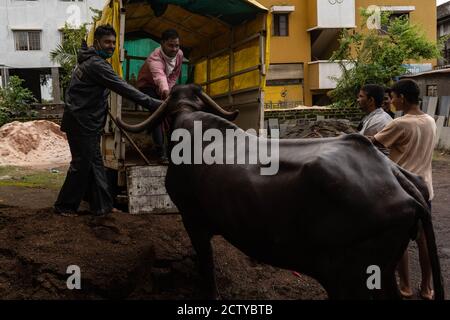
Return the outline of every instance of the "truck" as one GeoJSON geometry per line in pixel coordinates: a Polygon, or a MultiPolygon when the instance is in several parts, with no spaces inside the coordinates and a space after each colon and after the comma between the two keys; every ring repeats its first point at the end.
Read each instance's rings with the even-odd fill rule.
{"type": "MultiPolygon", "coordinates": [[[[128,54],[125,49],[125,45],[129,39],[151,39],[158,43],[163,31],[170,28],[177,30],[180,36],[181,46],[186,58],[187,82],[199,84],[207,94],[226,110],[239,109],[240,113],[236,123],[240,128],[258,130],[263,128],[264,120],[264,93],[269,57],[271,19],[267,8],[253,0],[127,0],[108,0],[99,19],[95,23],[88,37],[88,43],[93,43],[93,31],[97,25],[111,24],[118,34],[117,49],[110,61],[115,71],[126,80],[130,81],[130,65],[138,60],[142,64],[150,52],[136,56],[128,54]]],[[[101,145],[104,162],[109,174],[117,200],[128,204],[129,213],[152,213],[176,211],[164,189],[165,166],[151,165],[145,155],[149,154],[151,143],[150,134],[128,135],[116,126],[112,118],[117,117],[129,123],[138,123],[150,115],[112,92],[110,99],[110,116],[105,127],[101,145]]]]}

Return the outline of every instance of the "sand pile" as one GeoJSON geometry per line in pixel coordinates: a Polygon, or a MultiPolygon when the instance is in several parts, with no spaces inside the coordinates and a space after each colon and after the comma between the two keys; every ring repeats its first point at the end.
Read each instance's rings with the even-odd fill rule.
{"type": "Polygon", "coordinates": [[[6,124],[0,128],[0,165],[28,166],[33,167],[40,167],[59,164],[66,164],[70,162],[71,158],[70,151],[65,134],[60,131],[60,127],[54,123],[49,121],[39,120],[41,121],[19,122],[14,122],[6,124]]]}
{"type": "Polygon", "coordinates": [[[349,121],[343,120],[325,120],[307,124],[303,126],[297,126],[289,128],[288,129],[285,135],[285,139],[293,139],[316,138],[326,138],[339,136],[343,134],[349,134],[358,132],[351,125],[349,121]]]}

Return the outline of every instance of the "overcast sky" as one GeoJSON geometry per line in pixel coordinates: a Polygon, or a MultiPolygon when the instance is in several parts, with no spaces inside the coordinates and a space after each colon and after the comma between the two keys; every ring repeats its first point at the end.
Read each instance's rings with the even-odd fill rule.
{"type": "Polygon", "coordinates": [[[437,5],[440,5],[449,1],[450,1],[450,0],[437,0],[437,5]]]}

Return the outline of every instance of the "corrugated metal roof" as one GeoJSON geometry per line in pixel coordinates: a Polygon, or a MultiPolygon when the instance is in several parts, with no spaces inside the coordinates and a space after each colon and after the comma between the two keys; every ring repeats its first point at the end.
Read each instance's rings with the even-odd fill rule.
{"type": "Polygon", "coordinates": [[[446,69],[441,69],[424,72],[415,74],[401,76],[401,78],[411,78],[418,77],[426,75],[441,74],[445,74],[450,73],[450,68],[444,68],[446,69]]]}

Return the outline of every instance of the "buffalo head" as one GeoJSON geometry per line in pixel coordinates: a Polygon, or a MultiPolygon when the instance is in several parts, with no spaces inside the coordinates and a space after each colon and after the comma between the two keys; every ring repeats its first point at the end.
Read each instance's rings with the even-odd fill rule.
{"type": "Polygon", "coordinates": [[[239,111],[228,112],[221,107],[210,98],[207,94],[203,92],[200,86],[193,84],[187,85],[179,85],[174,87],[169,96],[153,114],[151,114],[149,118],[140,124],[132,125],[124,123],[121,119],[117,119],[117,122],[120,127],[128,131],[136,133],[141,132],[149,128],[151,129],[160,123],[166,117],[171,118],[175,117],[182,112],[196,112],[201,111],[211,113],[219,116],[227,120],[231,121],[235,120],[239,113],[239,111]]]}

